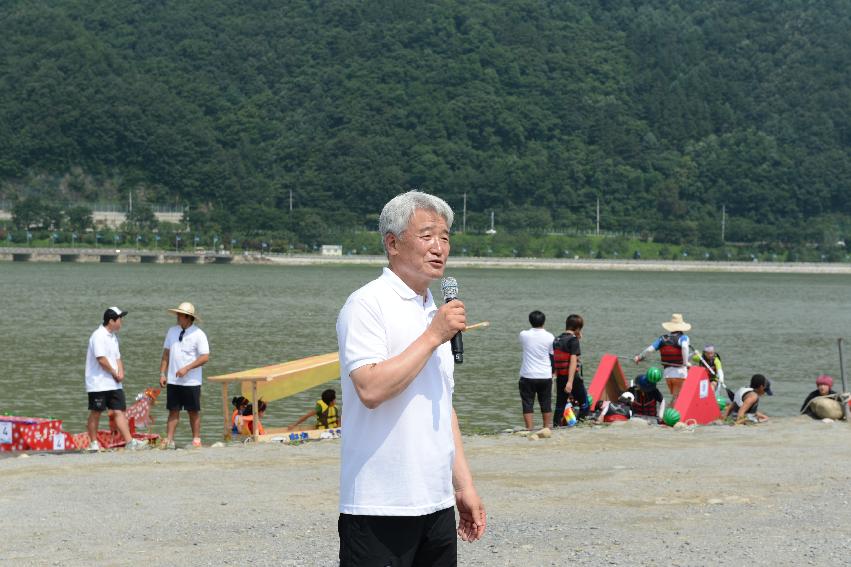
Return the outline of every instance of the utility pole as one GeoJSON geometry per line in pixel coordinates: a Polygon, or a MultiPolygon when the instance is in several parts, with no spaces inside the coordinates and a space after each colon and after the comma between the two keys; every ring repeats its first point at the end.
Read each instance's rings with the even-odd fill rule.
{"type": "Polygon", "coordinates": [[[726,213],[726,205],[722,205],[722,209],[721,232],[721,239],[723,245],[725,242],[725,235],[726,213]]]}
{"type": "Polygon", "coordinates": [[[291,213],[293,209],[293,196],[292,189],[290,189],[289,192],[289,212],[291,213]]]}
{"type": "Polygon", "coordinates": [[[466,191],[463,195],[463,204],[462,227],[462,233],[466,233],[466,214],[467,196],[466,191]]]}
{"type": "Polygon", "coordinates": [[[133,204],[132,203],[132,190],[130,190],[129,193],[129,207],[128,214],[131,214],[132,212],[132,208],[133,204]]]}
{"type": "Polygon", "coordinates": [[[596,200],[596,236],[599,236],[600,226],[600,204],[599,195],[596,200]]]}

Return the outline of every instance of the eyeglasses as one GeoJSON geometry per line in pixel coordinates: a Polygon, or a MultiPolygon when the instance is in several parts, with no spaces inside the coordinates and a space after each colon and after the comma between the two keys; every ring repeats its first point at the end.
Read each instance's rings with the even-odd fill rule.
{"type": "Polygon", "coordinates": [[[182,329],[179,335],[179,342],[182,342],[183,336],[184,338],[185,330],[186,329],[182,329]]]}

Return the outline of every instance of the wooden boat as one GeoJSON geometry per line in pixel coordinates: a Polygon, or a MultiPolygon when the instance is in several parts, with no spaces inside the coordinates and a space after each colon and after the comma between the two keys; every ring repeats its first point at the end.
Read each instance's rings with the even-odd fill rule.
{"type": "MultiPolygon", "coordinates": [[[[87,432],[72,434],[63,430],[61,419],[18,416],[0,416],[0,452],[45,451],[57,452],[62,451],[77,451],[88,447],[90,440],[87,432]]],[[[149,388],[137,396],[136,400],[126,411],[131,434],[136,439],[150,443],[155,441],[160,437],[156,434],[139,432],[136,427],[149,428],[153,421],[150,411],[160,393],[161,389],[149,388]]],[[[121,447],[125,445],[125,441],[115,426],[114,420],[110,417],[110,429],[97,431],[98,443],[105,449],[121,447]]]]}

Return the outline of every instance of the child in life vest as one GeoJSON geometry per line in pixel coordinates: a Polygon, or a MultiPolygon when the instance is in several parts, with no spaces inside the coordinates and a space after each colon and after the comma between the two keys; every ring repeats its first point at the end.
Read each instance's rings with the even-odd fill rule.
{"type": "Polygon", "coordinates": [[[336,393],[334,389],[328,389],[322,392],[321,399],[317,401],[314,408],[303,415],[294,423],[288,427],[288,430],[292,430],[309,418],[316,417],[315,429],[335,429],[342,426],[341,416],[336,405],[336,393]]]}
{"type": "MultiPolygon", "coordinates": [[[[253,406],[249,403],[245,408],[240,420],[240,425],[239,430],[242,435],[253,435],[254,429],[254,417],[253,406]]],[[[262,421],[267,405],[264,400],[260,399],[257,403],[258,408],[259,422],[260,422],[258,432],[259,435],[265,435],[265,429],[263,426],[262,421]]]]}
{"type": "Polygon", "coordinates": [[[606,401],[602,401],[597,404],[599,412],[595,420],[597,424],[608,423],[616,421],[625,421],[630,419],[632,415],[631,405],[634,400],[634,395],[630,392],[625,392],[620,395],[617,402],[606,401]]]}
{"type": "Polygon", "coordinates": [[[250,404],[248,400],[242,396],[236,396],[232,398],[232,404],[234,408],[231,419],[232,427],[232,434],[239,434],[242,421],[241,419],[246,409],[250,404]]]}

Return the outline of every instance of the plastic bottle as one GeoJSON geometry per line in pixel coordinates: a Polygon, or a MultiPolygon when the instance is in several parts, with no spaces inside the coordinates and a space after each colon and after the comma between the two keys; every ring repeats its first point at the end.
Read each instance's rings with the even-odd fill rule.
{"type": "Polygon", "coordinates": [[[572,403],[568,402],[564,410],[563,414],[565,423],[569,427],[575,426],[577,422],[576,416],[573,411],[572,403]]]}

